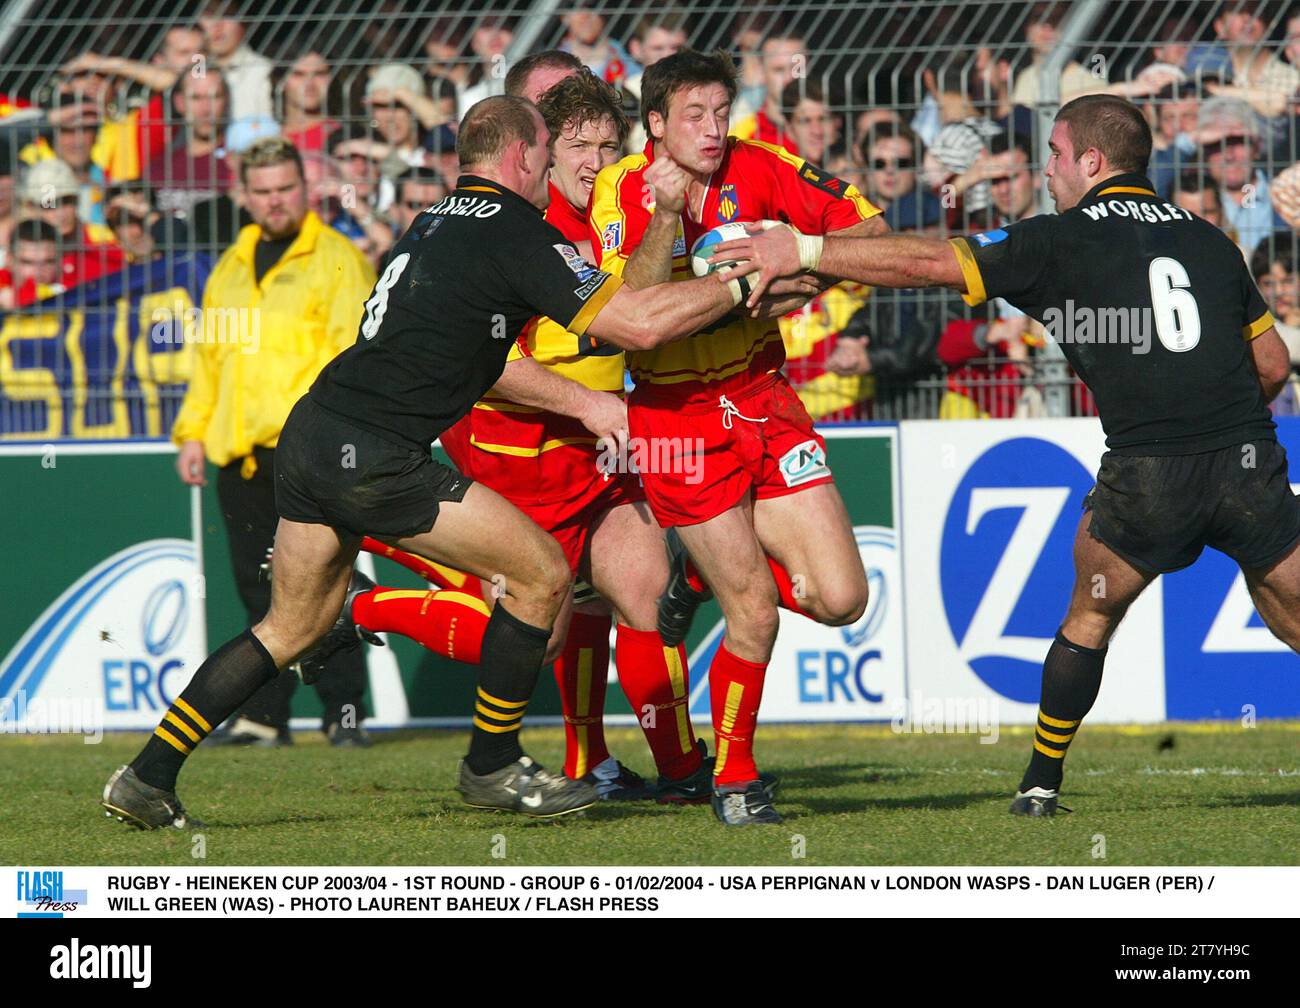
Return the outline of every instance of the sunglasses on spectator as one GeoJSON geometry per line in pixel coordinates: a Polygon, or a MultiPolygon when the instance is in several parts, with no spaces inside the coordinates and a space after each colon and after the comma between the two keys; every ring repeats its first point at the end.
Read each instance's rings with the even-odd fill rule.
{"type": "Polygon", "coordinates": [[[872,160],[872,166],[875,171],[882,171],[891,169],[900,170],[907,170],[915,167],[915,160],[912,158],[904,158],[892,159],[876,158],[872,160]]]}
{"type": "Polygon", "coordinates": [[[368,104],[371,109],[382,110],[400,109],[405,108],[401,103],[384,101],[371,100],[368,104]]]}
{"type": "Polygon", "coordinates": [[[99,123],[85,123],[87,124],[64,125],[54,127],[56,132],[65,133],[96,133],[99,129],[99,123]]]}
{"type": "Polygon", "coordinates": [[[411,201],[410,200],[402,202],[407,209],[421,211],[428,208],[431,204],[426,201],[411,201]]]}
{"type": "Polygon", "coordinates": [[[108,217],[108,221],[111,227],[116,228],[124,228],[129,225],[133,225],[139,227],[143,227],[145,222],[145,218],[128,210],[123,209],[115,211],[110,211],[108,217]]]}
{"type": "Polygon", "coordinates": [[[1231,136],[1222,140],[1210,142],[1204,145],[1203,149],[1206,154],[1210,154],[1220,152],[1226,147],[1241,147],[1249,145],[1249,139],[1244,136],[1231,136]]]}

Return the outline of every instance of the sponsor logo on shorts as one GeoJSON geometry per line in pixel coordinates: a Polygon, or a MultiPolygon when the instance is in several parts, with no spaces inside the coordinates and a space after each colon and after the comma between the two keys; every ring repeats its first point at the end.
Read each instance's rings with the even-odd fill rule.
{"type": "Polygon", "coordinates": [[[783,478],[788,487],[794,487],[831,475],[827,465],[824,448],[815,440],[809,440],[796,446],[783,455],[779,464],[783,478]]]}
{"type": "Polygon", "coordinates": [[[686,243],[684,235],[678,235],[674,242],[672,253],[673,258],[681,257],[686,255],[686,243]]]}
{"type": "Polygon", "coordinates": [[[622,239],[622,221],[613,221],[606,225],[602,233],[601,244],[602,250],[607,251],[615,251],[621,245],[622,239]]]}

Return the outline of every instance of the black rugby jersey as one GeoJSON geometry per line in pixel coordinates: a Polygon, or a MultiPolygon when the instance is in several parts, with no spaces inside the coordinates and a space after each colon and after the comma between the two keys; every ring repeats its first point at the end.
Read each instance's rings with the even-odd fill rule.
{"type": "Polygon", "coordinates": [[[376,433],[423,450],[458,419],[500,378],[511,346],[532,318],[544,314],[580,336],[623,281],[590,265],[536,207],[498,183],[465,174],[452,194],[419,215],[392,251],[390,261],[366,303],[357,341],[325,367],[308,393],[318,405],[376,433]]]}
{"type": "Polygon", "coordinates": [[[973,306],[999,295],[1044,325],[1095,397],[1108,448],[1120,455],[1169,455],[1199,453],[1249,441],[1275,439],[1275,426],[1263,397],[1248,342],[1275,324],[1236,245],[1220,229],[1156,196],[1148,179],[1129,173],[1101,182],[1065,214],[1037,216],[1000,229],[952,240],[967,286],[966,301],[973,306]]]}

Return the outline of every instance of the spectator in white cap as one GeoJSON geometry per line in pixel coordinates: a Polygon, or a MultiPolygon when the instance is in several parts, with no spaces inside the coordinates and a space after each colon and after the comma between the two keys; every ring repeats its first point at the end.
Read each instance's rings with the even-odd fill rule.
{"type": "Polygon", "coordinates": [[[1256,163],[1259,153],[1259,130],[1255,112],[1247,102],[1239,98],[1217,96],[1204,102],[1199,110],[1197,137],[1208,172],[1219,187],[1227,225],[1233,229],[1247,254],[1251,253],[1259,242],[1285,223],[1272,209],[1268,175],[1256,163]]]}
{"type": "Polygon", "coordinates": [[[28,170],[22,188],[23,217],[44,220],[58,232],[62,257],[60,282],[66,287],[71,287],[117,270],[124,266],[125,258],[110,229],[103,225],[83,222],[78,216],[80,185],[71,167],[56,157],[36,163],[28,170]]]}
{"type": "Polygon", "coordinates": [[[445,123],[440,107],[428,97],[424,80],[415,69],[405,64],[389,63],[377,67],[367,83],[364,102],[371,109],[373,134],[347,139],[334,145],[333,154],[339,158],[365,157],[375,164],[383,180],[374,209],[382,213],[392,204],[395,192],[391,180],[411,167],[438,168],[440,159],[455,150],[455,135],[445,123]]]}

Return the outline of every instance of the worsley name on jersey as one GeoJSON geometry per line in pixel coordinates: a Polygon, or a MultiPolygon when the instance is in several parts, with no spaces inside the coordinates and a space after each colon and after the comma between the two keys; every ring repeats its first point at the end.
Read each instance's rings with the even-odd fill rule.
{"type": "Polygon", "coordinates": [[[579,337],[621,285],[621,280],[596,269],[524,198],[491,180],[465,174],[450,195],[420,214],[392,251],[390,262],[366,303],[356,343],[326,366],[308,393],[318,405],[392,442],[422,450],[464,414],[501,376],[511,347],[532,318],[545,314],[579,337]]]}
{"type": "Polygon", "coordinates": [[[1263,397],[1249,342],[1274,324],[1237,246],[1216,226],[1157,197],[1150,182],[1142,175],[1126,173],[1096,185],[1073,209],[1059,215],[1040,215],[994,231],[952,240],[967,285],[966,301],[973,305],[1000,296],[1044,325],[1093,394],[1110,449],[1118,454],[1167,455],[1200,453],[1253,440],[1274,440],[1275,426],[1263,397]]]}

